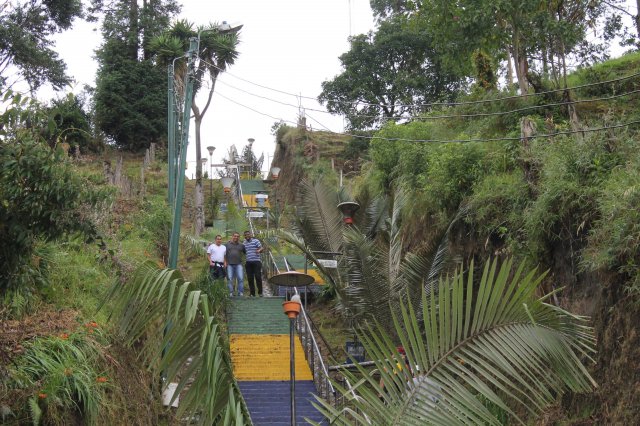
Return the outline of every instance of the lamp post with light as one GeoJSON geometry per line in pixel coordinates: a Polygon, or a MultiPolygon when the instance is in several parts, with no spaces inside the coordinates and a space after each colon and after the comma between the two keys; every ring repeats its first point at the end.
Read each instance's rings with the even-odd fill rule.
{"type": "Polygon", "coordinates": [[[294,289],[295,293],[289,301],[283,302],[283,310],[285,315],[289,318],[290,324],[290,393],[291,415],[291,425],[296,426],[295,377],[295,322],[302,309],[301,300],[297,290],[298,287],[305,287],[314,283],[314,278],[308,274],[290,270],[271,276],[268,281],[272,285],[289,287],[294,289]]]}
{"type": "Polygon", "coordinates": [[[252,148],[252,146],[255,141],[255,139],[253,138],[248,138],[249,148],[250,159],[249,157],[250,164],[250,179],[253,179],[253,168],[254,158],[252,148]]]}
{"type": "Polygon", "coordinates": [[[212,157],[214,150],[215,152],[215,147],[213,146],[209,146],[206,148],[209,154],[210,172],[209,171],[210,189],[210,206],[211,210],[212,226],[213,226],[214,213],[213,194],[213,166],[212,157]]]}
{"type": "Polygon", "coordinates": [[[278,207],[277,192],[277,180],[278,180],[281,169],[280,167],[272,167],[270,170],[271,175],[272,179],[274,182],[274,199],[275,203],[274,214],[275,224],[276,230],[278,229],[279,225],[278,207]]]}

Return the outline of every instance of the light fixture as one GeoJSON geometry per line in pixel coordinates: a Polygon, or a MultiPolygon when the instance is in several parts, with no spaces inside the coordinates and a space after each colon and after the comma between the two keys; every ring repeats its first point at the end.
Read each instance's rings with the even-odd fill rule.
{"type": "Polygon", "coordinates": [[[338,208],[341,212],[343,216],[343,220],[345,224],[353,224],[353,217],[355,213],[360,207],[358,203],[351,201],[346,201],[338,204],[338,208]]]}
{"type": "Polygon", "coordinates": [[[231,188],[234,182],[234,179],[230,177],[224,177],[222,178],[221,179],[221,183],[222,183],[225,194],[227,194],[231,192],[231,188]]]}
{"type": "Polygon", "coordinates": [[[279,167],[272,167],[270,171],[273,179],[276,180],[278,179],[281,168],[279,167]]]}

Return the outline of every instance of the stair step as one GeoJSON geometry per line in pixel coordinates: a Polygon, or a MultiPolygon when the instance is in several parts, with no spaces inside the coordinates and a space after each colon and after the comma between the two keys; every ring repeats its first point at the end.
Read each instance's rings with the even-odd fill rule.
{"type": "Polygon", "coordinates": [[[278,297],[269,297],[257,298],[246,297],[242,298],[233,298],[229,310],[229,334],[289,334],[289,321],[283,312],[282,305],[284,298],[278,297]]]}
{"type": "MultiPolygon", "coordinates": [[[[290,425],[290,381],[279,381],[261,382],[253,381],[251,382],[239,382],[239,386],[248,407],[253,423],[258,426],[267,425],[290,425]]],[[[314,382],[310,381],[296,381],[296,419],[299,424],[306,424],[305,417],[317,422],[324,422],[324,418],[311,403],[316,399],[311,395],[316,393],[314,382]]]]}
{"type": "MultiPolygon", "coordinates": [[[[288,335],[241,335],[235,334],[230,336],[230,344],[231,356],[234,369],[234,375],[238,381],[255,381],[290,380],[290,360],[289,355],[290,343],[288,335]]],[[[295,366],[296,380],[312,380],[312,373],[305,359],[303,350],[300,340],[296,338],[294,342],[295,348],[295,366]]]]}

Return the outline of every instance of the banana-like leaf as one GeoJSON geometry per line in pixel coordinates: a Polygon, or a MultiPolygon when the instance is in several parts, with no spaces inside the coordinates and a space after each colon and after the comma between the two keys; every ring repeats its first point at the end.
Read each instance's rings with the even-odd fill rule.
{"type": "Polygon", "coordinates": [[[335,383],[347,402],[343,408],[337,408],[318,398],[317,405],[333,425],[360,423],[380,425],[432,425],[501,424],[495,414],[496,408],[507,414],[513,423],[526,424],[521,412],[534,417],[566,391],[587,392],[597,387],[580,360],[590,358],[595,350],[593,331],[587,324],[587,319],[573,315],[536,297],[535,292],[545,275],[533,270],[525,273],[523,265],[514,270],[510,259],[498,267],[497,261],[487,262],[480,281],[474,280],[472,263],[466,275],[459,271],[450,279],[440,280],[438,288],[422,294],[422,322],[418,318],[412,303],[403,303],[394,315],[395,332],[406,353],[406,358],[398,352],[394,342],[380,325],[361,330],[360,336],[366,351],[375,362],[375,370],[369,372],[359,365],[356,373],[344,371],[344,375],[353,386],[350,390],[335,383]],[[385,385],[381,391],[379,377],[385,385]]]}
{"type": "Polygon", "coordinates": [[[217,424],[228,416],[237,424],[246,424],[250,422],[241,403],[241,398],[233,377],[229,351],[221,335],[218,320],[210,314],[213,310],[207,295],[198,290],[193,284],[184,280],[178,271],[167,269],[160,270],[151,262],[145,262],[136,271],[131,282],[116,285],[110,294],[114,306],[110,316],[116,321],[118,331],[127,345],[142,343],[141,357],[151,371],[162,372],[167,383],[178,382],[174,398],[180,397],[180,404],[176,414],[180,418],[187,416],[201,425],[217,424]]]}

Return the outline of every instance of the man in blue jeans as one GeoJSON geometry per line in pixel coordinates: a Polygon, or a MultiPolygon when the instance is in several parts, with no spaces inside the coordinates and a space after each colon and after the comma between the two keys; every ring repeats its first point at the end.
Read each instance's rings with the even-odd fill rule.
{"type": "Polygon", "coordinates": [[[246,254],[245,246],[239,240],[239,232],[234,232],[232,236],[232,240],[226,244],[226,252],[225,257],[227,265],[228,289],[232,298],[234,294],[234,278],[237,279],[237,296],[242,297],[244,289],[243,284],[243,270],[242,257],[243,253],[246,254]]]}

